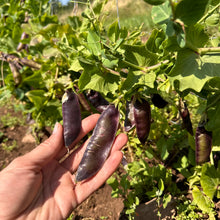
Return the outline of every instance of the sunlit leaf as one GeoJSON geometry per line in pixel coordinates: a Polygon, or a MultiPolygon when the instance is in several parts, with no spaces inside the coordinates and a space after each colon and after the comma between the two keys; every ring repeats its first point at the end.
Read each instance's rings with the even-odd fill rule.
{"type": "Polygon", "coordinates": [[[130,62],[141,67],[145,67],[150,66],[156,64],[158,56],[155,54],[149,51],[144,45],[138,46],[127,45],[123,45],[123,49],[125,50],[125,60],[130,62]]]}
{"type": "Polygon", "coordinates": [[[46,99],[45,95],[44,97],[45,91],[43,90],[32,90],[30,91],[25,94],[28,98],[38,109],[41,108],[46,99]]]}
{"type": "Polygon", "coordinates": [[[209,2],[208,0],[182,0],[177,4],[175,12],[175,17],[179,19],[184,22],[184,24],[188,25],[192,25],[196,23],[204,14],[207,8],[207,6],[209,2]]]}
{"type": "Polygon", "coordinates": [[[92,31],[89,31],[87,38],[88,47],[92,54],[95,54],[93,55],[97,56],[101,55],[101,48],[100,37],[97,35],[98,34],[92,31]]]}
{"type": "Polygon", "coordinates": [[[214,205],[212,201],[206,196],[201,192],[197,186],[194,186],[192,192],[193,199],[199,208],[206,213],[209,213],[212,209],[214,205]]]}
{"type": "Polygon", "coordinates": [[[186,36],[187,46],[192,49],[202,47],[208,42],[208,36],[205,32],[203,25],[197,24],[192,26],[191,26],[186,29],[186,36]]]}
{"type": "Polygon", "coordinates": [[[167,2],[161,5],[157,6],[153,6],[152,9],[152,13],[151,11],[152,18],[154,22],[154,23],[158,24],[162,24],[167,23],[169,19],[170,19],[172,15],[172,11],[168,0],[167,2]]]}
{"type": "Polygon", "coordinates": [[[209,54],[202,56],[200,56],[196,53],[190,50],[185,49],[180,51],[179,50],[176,63],[174,67],[171,71],[169,75],[170,80],[174,83],[177,79],[179,83],[179,87],[180,91],[184,91],[184,90],[189,88],[194,90],[198,92],[200,92],[203,87],[207,81],[215,77],[220,77],[220,71],[219,73],[220,63],[220,56],[217,54],[209,54]]]}
{"type": "Polygon", "coordinates": [[[218,187],[220,183],[220,178],[219,180],[218,174],[214,166],[213,165],[205,164],[204,164],[202,168],[202,173],[200,181],[201,181],[201,185],[205,194],[212,200],[217,191],[218,187]]]}
{"type": "Polygon", "coordinates": [[[140,71],[130,71],[126,79],[123,84],[122,89],[128,91],[136,88],[139,87],[147,86],[152,88],[154,87],[154,83],[153,83],[156,77],[156,75],[153,71],[148,73],[144,73],[140,71]]]}
{"type": "Polygon", "coordinates": [[[108,72],[104,73],[99,70],[95,68],[94,69],[88,70],[84,70],[79,79],[79,83],[78,84],[80,89],[83,90],[90,89],[101,92],[102,93],[106,95],[110,92],[113,93],[118,89],[118,86],[120,82],[120,80],[119,76],[112,74],[108,72]]]}

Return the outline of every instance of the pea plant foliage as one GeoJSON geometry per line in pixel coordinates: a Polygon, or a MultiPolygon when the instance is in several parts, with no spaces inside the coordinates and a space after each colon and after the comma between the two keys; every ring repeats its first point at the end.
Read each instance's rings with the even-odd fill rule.
{"type": "MultiPolygon", "coordinates": [[[[69,16],[66,20],[61,22],[58,16],[53,14],[51,10],[51,3],[47,0],[0,0],[0,58],[1,62],[0,91],[0,100],[7,99],[12,95],[23,103],[25,112],[31,115],[35,122],[34,126],[39,130],[47,126],[53,126],[56,121],[62,122],[62,104],[61,100],[64,92],[70,89],[76,93],[80,101],[82,118],[99,111],[90,103],[88,94],[95,94],[106,103],[115,105],[120,113],[119,132],[127,132],[129,141],[124,151],[128,164],[108,180],[108,184],[112,186],[112,196],[124,198],[124,213],[129,219],[133,219],[136,214],[136,208],[139,204],[156,198],[158,209],[157,216],[161,215],[159,207],[165,208],[169,202],[175,200],[176,208],[174,215],[174,219],[195,219],[204,218],[215,219],[218,215],[217,209],[220,196],[219,186],[220,182],[220,166],[218,162],[220,157],[220,28],[219,0],[143,0],[147,7],[151,7],[151,17],[154,24],[152,29],[148,32],[142,29],[142,25],[132,28],[128,26],[119,25],[120,19],[120,7],[117,16],[110,24],[106,10],[107,0],[84,1],[84,9],[80,15],[69,16]],[[130,129],[125,131],[125,120],[130,129]],[[140,140],[141,135],[145,137],[140,140]]],[[[133,7],[137,4],[133,1],[133,7]]]]}

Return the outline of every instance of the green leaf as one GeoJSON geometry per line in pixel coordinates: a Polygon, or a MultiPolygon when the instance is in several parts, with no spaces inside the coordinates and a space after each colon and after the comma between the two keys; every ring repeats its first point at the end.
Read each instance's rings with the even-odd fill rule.
{"type": "Polygon", "coordinates": [[[8,13],[12,14],[16,13],[17,9],[19,6],[20,0],[10,0],[10,6],[8,12],[8,13]]]}
{"type": "Polygon", "coordinates": [[[118,59],[117,59],[113,56],[105,54],[103,54],[102,57],[102,62],[103,66],[108,68],[113,69],[116,67],[117,67],[118,61],[118,59]]]}
{"type": "Polygon", "coordinates": [[[88,45],[88,49],[90,50],[92,54],[96,56],[100,56],[102,51],[101,52],[101,47],[100,38],[95,32],[90,30],[88,33],[87,40],[88,45]]]}
{"type": "Polygon", "coordinates": [[[161,30],[154,29],[151,34],[146,43],[146,48],[150,51],[154,53],[160,52],[161,46],[161,45],[165,39],[165,35],[163,31],[161,30]]]}
{"type": "Polygon", "coordinates": [[[30,91],[25,94],[28,98],[35,106],[38,109],[42,107],[46,99],[45,95],[44,97],[45,91],[43,90],[32,90],[30,91]]]}
{"type": "Polygon", "coordinates": [[[193,49],[202,47],[208,42],[209,38],[207,34],[205,33],[204,26],[200,24],[195,24],[197,25],[193,25],[187,28],[186,29],[186,35],[187,47],[191,48],[193,49]]]}
{"type": "Polygon", "coordinates": [[[138,87],[147,86],[151,88],[154,88],[154,82],[156,78],[156,74],[154,72],[144,73],[140,71],[130,71],[128,74],[127,78],[124,82],[122,86],[122,90],[129,91],[138,87]]]}
{"type": "Polygon", "coordinates": [[[185,33],[182,27],[181,27],[176,34],[177,36],[177,41],[178,45],[182,48],[184,48],[186,44],[186,38],[185,33]]]}
{"type": "Polygon", "coordinates": [[[120,84],[120,77],[107,72],[105,73],[96,68],[90,69],[91,70],[85,69],[87,70],[84,70],[79,79],[79,83],[78,83],[80,90],[92,89],[93,90],[98,91],[104,94],[105,95],[110,92],[113,93],[118,89],[118,85],[120,84]]]}
{"type": "Polygon", "coordinates": [[[22,35],[21,25],[18,23],[17,22],[14,26],[12,33],[12,38],[14,42],[18,43],[20,39],[21,33],[22,35]]]}
{"type": "Polygon", "coordinates": [[[48,58],[53,57],[55,57],[61,54],[61,51],[57,49],[59,48],[57,48],[51,47],[51,45],[49,46],[44,48],[43,51],[43,56],[48,58]]]}
{"type": "Polygon", "coordinates": [[[193,200],[196,204],[203,212],[207,213],[211,212],[211,211],[213,207],[213,202],[201,192],[197,186],[194,186],[192,192],[193,200]]]}
{"type": "Polygon", "coordinates": [[[55,36],[55,32],[56,33],[59,26],[60,25],[52,23],[50,24],[49,24],[42,28],[39,32],[39,34],[40,34],[45,37],[45,38],[49,40],[52,36],[55,36]]]}
{"type": "Polygon", "coordinates": [[[82,23],[82,22],[78,16],[71,16],[73,17],[69,16],[67,20],[68,24],[70,25],[72,29],[76,30],[81,27],[82,23]]]}
{"type": "Polygon", "coordinates": [[[173,84],[177,79],[179,82],[179,91],[183,91],[187,89],[192,89],[198,92],[200,92],[203,87],[207,81],[215,77],[220,77],[220,71],[219,73],[220,63],[220,56],[217,54],[210,54],[212,53],[202,56],[200,56],[196,53],[188,49],[183,49],[178,52],[176,64],[169,74],[169,78],[173,84]]]}
{"type": "Polygon", "coordinates": [[[157,6],[153,6],[152,9],[151,13],[152,19],[155,24],[163,24],[168,22],[172,15],[172,11],[169,3],[168,0],[165,4],[157,6]]]}
{"type": "Polygon", "coordinates": [[[177,18],[181,20],[186,25],[192,25],[196,23],[204,14],[207,8],[207,6],[209,3],[209,1],[207,0],[182,0],[177,4],[175,12],[175,18],[177,18]]]}
{"type": "Polygon", "coordinates": [[[166,160],[169,155],[168,148],[167,144],[168,145],[172,145],[171,144],[166,142],[168,141],[163,137],[162,137],[157,141],[156,145],[157,143],[157,147],[160,153],[161,158],[163,161],[166,160]]]}
{"type": "Polygon", "coordinates": [[[202,172],[201,179],[200,178],[201,185],[205,194],[212,200],[217,191],[218,187],[220,183],[220,181],[218,177],[218,174],[214,166],[209,164],[204,164],[202,168],[202,172]]]}
{"type": "Polygon", "coordinates": [[[164,186],[164,181],[161,179],[159,179],[158,187],[157,196],[161,196],[163,193],[165,187],[164,186]]]}
{"type": "Polygon", "coordinates": [[[175,52],[180,50],[181,49],[177,42],[176,36],[171,36],[173,37],[170,37],[163,42],[163,45],[166,50],[171,51],[175,51],[175,52]]]}
{"type": "Polygon", "coordinates": [[[123,47],[122,47],[125,51],[125,57],[126,61],[128,61],[133,64],[137,65],[141,67],[145,67],[153,65],[157,63],[157,55],[151,52],[143,45],[139,46],[135,45],[136,46],[128,45],[123,45],[123,47]]]}
{"type": "Polygon", "coordinates": [[[58,23],[58,19],[57,15],[49,15],[47,13],[43,14],[40,18],[40,21],[42,26],[46,26],[48,24],[53,23],[57,24],[58,23]]]}
{"type": "Polygon", "coordinates": [[[116,42],[117,41],[119,37],[120,31],[118,23],[118,21],[115,21],[115,22],[111,24],[109,28],[107,33],[109,38],[112,42],[116,42]]]}
{"type": "Polygon", "coordinates": [[[5,38],[0,38],[0,45],[1,51],[5,53],[9,53],[13,51],[15,51],[16,45],[15,45],[13,40],[11,38],[7,37],[5,38]]]}
{"type": "MultiPolygon", "coordinates": [[[[219,118],[220,112],[220,102],[219,100],[216,104],[209,108],[207,114],[209,119],[206,125],[206,129],[210,131],[212,131],[213,141],[213,145],[216,146],[220,145],[220,116],[219,118]]],[[[208,104],[212,103],[211,102],[211,101],[213,102],[218,99],[219,99],[220,95],[220,93],[218,93],[212,98],[208,99],[208,104]]]]}
{"type": "Polygon", "coordinates": [[[98,15],[102,12],[103,8],[107,2],[107,0],[95,0],[93,4],[93,10],[96,15],[98,15]]]}
{"type": "Polygon", "coordinates": [[[210,26],[215,26],[219,25],[220,20],[220,16],[218,12],[217,12],[213,14],[205,20],[205,23],[210,26]]]}
{"type": "Polygon", "coordinates": [[[33,87],[34,88],[38,88],[38,89],[43,87],[44,86],[43,83],[44,82],[42,77],[42,73],[39,71],[37,71],[35,72],[31,75],[23,78],[22,83],[24,84],[28,84],[28,85],[33,87]]]}
{"type": "MultiPolygon", "coordinates": [[[[179,24],[181,23],[174,21],[170,20],[167,22],[166,33],[169,37],[174,37],[175,40],[181,48],[185,47],[186,41],[185,29],[182,24],[179,24]]],[[[174,42],[173,42],[174,44],[176,43],[174,42]]]]}
{"type": "Polygon", "coordinates": [[[119,184],[117,179],[113,177],[111,177],[107,180],[107,184],[111,186],[113,190],[116,190],[118,188],[119,184]]]}
{"type": "Polygon", "coordinates": [[[70,62],[70,66],[69,70],[76,71],[74,72],[78,72],[82,70],[83,70],[83,68],[80,64],[79,60],[75,58],[76,59],[74,59],[70,61],[71,63],[70,62]]]}
{"type": "Polygon", "coordinates": [[[165,209],[167,206],[170,201],[171,203],[172,196],[169,194],[165,194],[163,197],[163,208],[165,209]]]}

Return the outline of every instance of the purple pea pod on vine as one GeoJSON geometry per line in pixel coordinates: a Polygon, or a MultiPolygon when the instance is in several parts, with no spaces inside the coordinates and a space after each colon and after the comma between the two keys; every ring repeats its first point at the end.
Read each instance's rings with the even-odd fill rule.
{"type": "Polygon", "coordinates": [[[67,89],[62,98],[62,108],[63,120],[64,136],[64,140],[65,146],[68,150],[69,147],[77,137],[79,135],[81,128],[81,115],[79,102],[77,96],[72,90],[73,89],[67,89]]]}
{"type": "Polygon", "coordinates": [[[87,98],[86,98],[84,93],[83,92],[79,92],[79,90],[77,86],[74,86],[75,91],[77,92],[77,96],[80,104],[81,104],[82,108],[91,113],[92,113],[92,110],[90,104],[88,102],[87,98]]]}
{"type": "Polygon", "coordinates": [[[13,75],[14,81],[16,86],[17,86],[21,83],[22,79],[22,77],[17,66],[12,62],[9,62],[9,66],[13,75]]]}
{"type": "MultiPolygon", "coordinates": [[[[28,45],[26,44],[24,44],[20,42],[17,47],[17,51],[21,51],[22,49],[26,49],[28,52],[28,45]]],[[[21,40],[23,40],[29,37],[29,35],[27,33],[23,32],[21,36],[21,40]]]]}
{"type": "Polygon", "coordinates": [[[194,133],[193,135],[193,130],[192,123],[190,118],[190,114],[186,103],[181,100],[180,99],[179,109],[180,115],[182,119],[183,123],[183,126],[193,137],[194,133]]]}
{"type": "Polygon", "coordinates": [[[102,112],[100,117],[93,132],[91,137],[78,168],[77,172],[76,173],[76,181],[79,182],[86,180],[92,177],[101,169],[109,154],[116,135],[117,130],[119,122],[119,112],[117,108],[116,109],[114,105],[108,105],[108,107],[102,112]]]}
{"type": "Polygon", "coordinates": [[[126,101],[126,109],[124,127],[126,132],[130,131],[135,125],[134,112],[134,106],[132,100],[130,101],[126,101]]]}
{"type": "Polygon", "coordinates": [[[89,101],[96,109],[98,111],[101,113],[108,107],[109,103],[99,92],[92,90],[91,90],[87,93],[87,97],[89,101]]]}
{"type": "Polygon", "coordinates": [[[204,163],[209,161],[210,157],[210,155],[212,147],[212,132],[205,129],[205,123],[199,123],[199,124],[196,130],[195,141],[196,147],[195,154],[196,160],[196,164],[200,165],[204,163]]]}
{"type": "Polygon", "coordinates": [[[159,94],[154,93],[153,95],[152,93],[151,100],[154,106],[158,107],[159,108],[163,108],[169,103],[167,101],[163,99],[161,95],[159,94]]]}
{"type": "Polygon", "coordinates": [[[137,136],[141,143],[144,144],[145,144],[146,141],[150,132],[151,120],[151,110],[150,105],[147,100],[146,100],[142,98],[139,100],[140,99],[135,99],[134,104],[134,115],[136,130],[137,136]]]}
{"type": "Polygon", "coordinates": [[[85,97],[84,93],[77,93],[78,98],[80,103],[82,107],[82,108],[91,113],[92,113],[92,110],[86,98],[85,97]]]}
{"type": "Polygon", "coordinates": [[[220,152],[218,151],[214,151],[213,154],[213,159],[215,168],[217,169],[219,164],[220,158],[220,152]]]}

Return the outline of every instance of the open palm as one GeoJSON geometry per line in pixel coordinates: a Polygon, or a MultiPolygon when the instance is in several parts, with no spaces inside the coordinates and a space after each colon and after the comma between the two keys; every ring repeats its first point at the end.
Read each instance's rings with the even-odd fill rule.
{"type": "MultiPolygon", "coordinates": [[[[87,141],[79,148],[74,151],[69,157],[61,162],[60,161],[66,153],[63,142],[63,129],[61,125],[57,124],[56,128],[51,137],[33,150],[25,155],[17,158],[8,165],[0,174],[0,219],[48,219],[66,219],[75,207],[83,201],[93,192],[101,186],[116,169],[120,163],[122,158],[121,148],[127,143],[127,136],[124,134],[117,135],[109,157],[100,171],[92,178],[87,181],[75,184],[75,176],[74,174],[79,164],[86,147],[87,141]]],[[[81,132],[76,141],[76,143],[90,131],[94,128],[99,116],[95,114],[88,117],[82,121],[82,125],[81,132]]]]}

